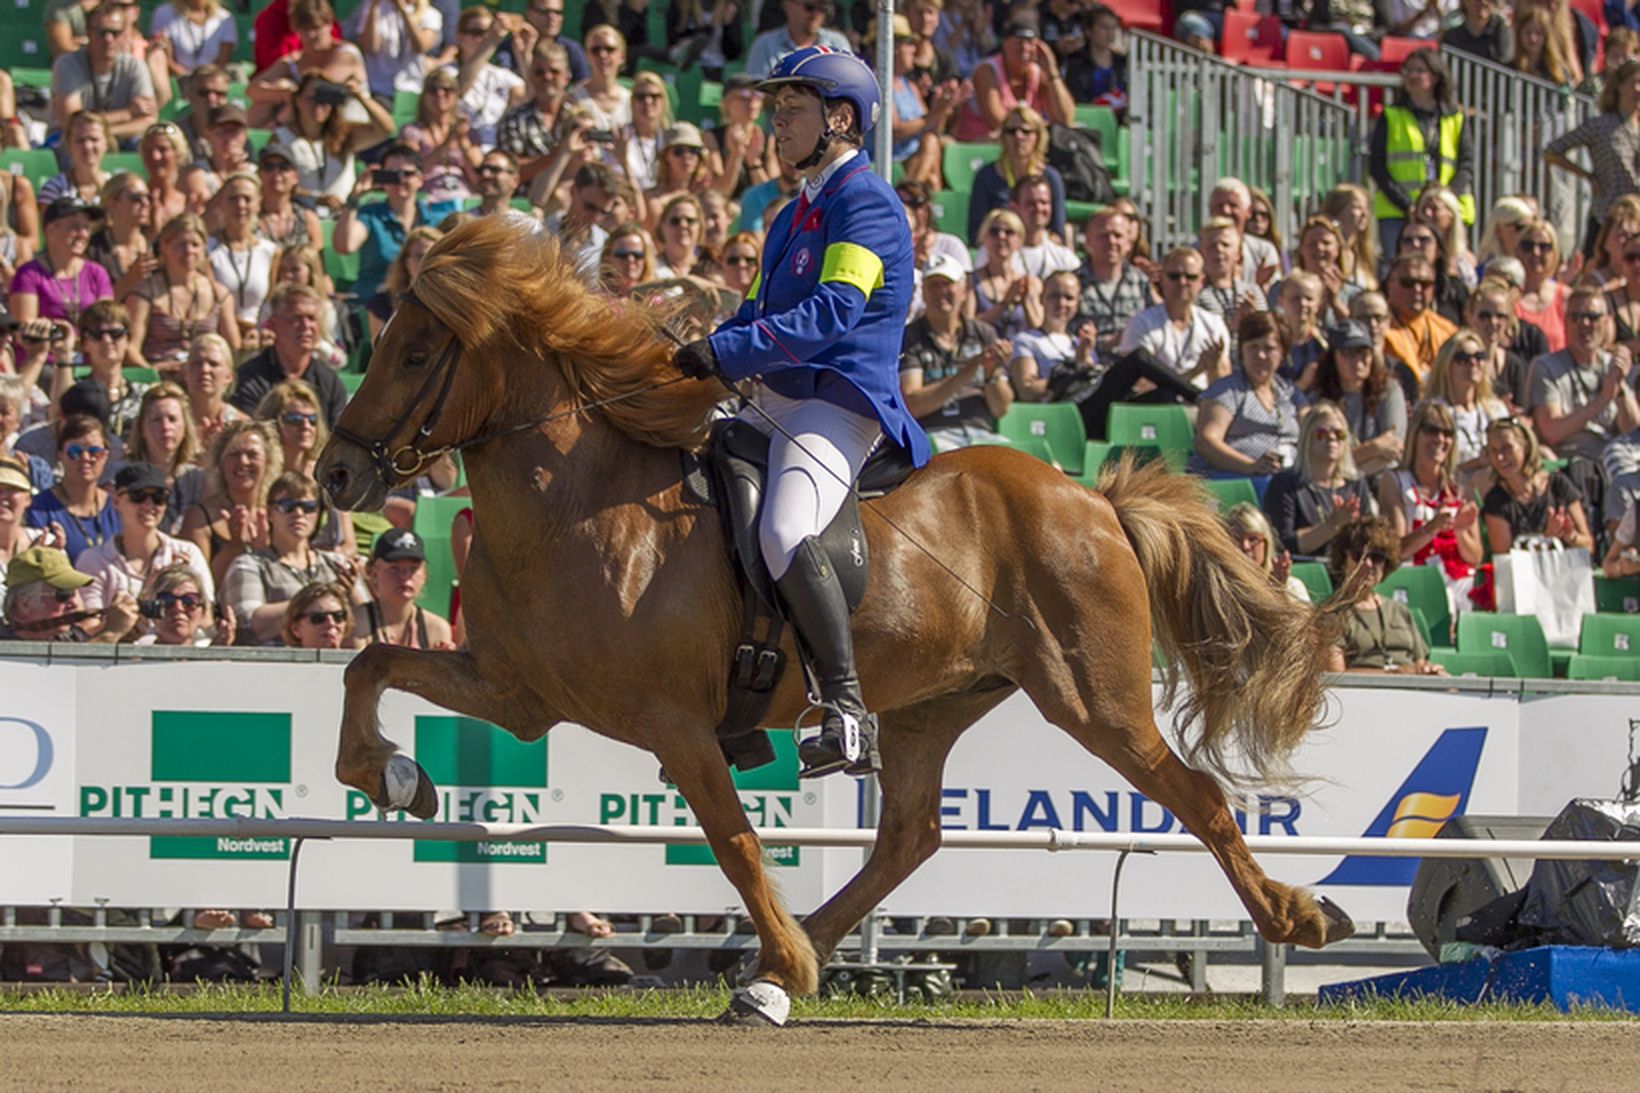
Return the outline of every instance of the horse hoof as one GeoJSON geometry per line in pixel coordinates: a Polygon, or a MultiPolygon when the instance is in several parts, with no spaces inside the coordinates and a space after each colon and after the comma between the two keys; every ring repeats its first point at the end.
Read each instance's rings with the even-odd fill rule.
{"type": "Polygon", "coordinates": [[[1352,918],[1336,904],[1324,895],[1317,898],[1318,907],[1326,920],[1326,925],[1323,946],[1347,939],[1355,934],[1356,928],[1352,918]]]}
{"type": "Polygon", "coordinates": [[[728,1008],[720,1019],[720,1023],[729,1024],[765,1023],[777,1027],[783,1026],[788,1018],[791,1004],[789,995],[784,989],[769,981],[760,980],[738,989],[733,994],[728,1008]]]}
{"type": "Polygon", "coordinates": [[[432,781],[418,763],[403,754],[395,754],[385,766],[382,775],[382,799],[386,801],[388,809],[402,809],[419,819],[429,819],[437,812],[437,798],[432,781]]]}

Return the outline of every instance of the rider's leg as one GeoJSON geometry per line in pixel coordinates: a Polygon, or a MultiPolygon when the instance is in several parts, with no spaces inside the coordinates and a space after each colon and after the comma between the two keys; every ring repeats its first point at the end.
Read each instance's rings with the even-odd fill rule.
{"type": "Polygon", "coordinates": [[[819,400],[792,401],[777,397],[760,401],[782,428],[771,432],[768,489],[759,529],[762,552],[815,670],[824,709],[821,734],[799,744],[807,777],[847,768],[852,773],[866,774],[875,767],[875,720],[868,715],[859,691],[846,598],[836,574],[820,547],[818,536],[845,503],[853,482],[882,432],[877,421],[819,400]]]}

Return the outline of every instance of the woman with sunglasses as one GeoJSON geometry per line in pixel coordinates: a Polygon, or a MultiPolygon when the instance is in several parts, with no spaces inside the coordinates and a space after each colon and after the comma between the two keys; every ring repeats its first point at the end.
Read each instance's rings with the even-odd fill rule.
{"type": "MultiPolygon", "coordinates": [[[[198,646],[232,646],[236,637],[232,610],[224,606],[213,627],[213,597],[208,594],[209,582],[204,570],[183,564],[165,566],[154,574],[149,584],[148,597],[139,605],[149,621],[150,633],[136,640],[137,645],[198,646]]],[[[219,928],[225,924],[206,925],[201,928],[219,928]]]]}
{"type": "Polygon", "coordinates": [[[193,158],[183,131],[172,122],[157,122],[146,131],[137,147],[152,199],[151,230],[157,232],[169,220],[187,210],[188,198],[181,186],[181,176],[193,158]]]}
{"type": "Polygon", "coordinates": [[[88,609],[98,610],[124,591],[141,603],[150,596],[150,581],[161,569],[173,565],[185,565],[199,573],[205,584],[203,591],[207,599],[214,598],[214,587],[210,584],[206,559],[194,543],[165,534],[161,527],[171,497],[165,470],[151,463],[131,462],[122,467],[114,479],[113,502],[120,521],[120,532],[99,545],[86,548],[74,560],[75,567],[93,579],[82,591],[82,600],[88,609]]]}
{"type": "Polygon", "coordinates": [[[1444,675],[1446,669],[1428,660],[1428,648],[1408,605],[1379,593],[1375,588],[1400,565],[1397,533],[1389,520],[1379,516],[1353,520],[1338,533],[1331,549],[1331,565],[1340,588],[1339,599],[1349,604],[1343,615],[1344,630],[1335,652],[1333,670],[1424,675],[1444,675]]]}
{"type": "Polygon", "coordinates": [[[1511,412],[1523,412],[1529,403],[1529,367],[1527,358],[1514,348],[1518,329],[1523,325],[1514,312],[1515,292],[1504,282],[1488,277],[1483,279],[1469,299],[1465,311],[1465,327],[1480,338],[1486,353],[1486,374],[1489,388],[1511,412]]]}
{"type": "Polygon", "coordinates": [[[285,250],[303,246],[322,245],[322,227],[314,209],[298,206],[295,202],[299,181],[299,174],[291,150],[282,145],[270,142],[259,151],[257,177],[260,190],[260,211],[258,217],[258,229],[262,237],[285,250]]]}
{"type": "Polygon", "coordinates": [[[356,648],[360,645],[352,636],[353,623],[347,587],[340,583],[319,581],[303,586],[286,602],[279,627],[279,640],[271,643],[293,648],[334,650],[356,648]]]}
{"type": "Polygon", "coordinates": [[[1017,7],[1007,16],[1000,51],[984,60],[972,70],[973,95],[957,112],[953,129],[956,140],[972,142],[994,138],[1014,108],[1024,105],[1040,116],[1065,125],[1074,124],[1074,102],[1060,72],[1059,60],[1041,36],[1039,18],[1034,8],[1017,7]]]}
{"type": "MultiPolygon", "coordinates": [[[[646,208],[656,212],[658,227],[674,197],[691,196],[698,209],[700,194],[709,188],[714,175],[707,160],[705,147],[699,129],[690,123],[678,123],[667,130],[655,175],[656,183],[645,195],[646,208]]],[[[704,222],[700,241],[704,242],[704,222]]]]}
{"type": "MultiPolygon", "coordinates": [[[[1412,219],[1433,228],[1439,240],[1441,252],[1445,258],[1446,273],[1460,281],[1465,290],[1472,290],[1478,281],[1478,272],[1475,257],[1468,247],[1468,228],[1462,220],[1462,207],[1457,195],[1445,186],[1429,185],[1421,193],[1412,219]]],[[[1462,300],[1457,303],[1461,312],[1462,300]]]]}
{"type": "MultiPolygon", "coordinates": [[[[78,330],[78,343],[82,348],[83,363],[90,368],[89,378],[108,398],[107,424],[112,435],[122,438],[129,433],[139,414],[140,400],[148,385],[126,379],[123,366],[127,355],[130,317],[126,309],[111,300],[102,300],[93,304],[81,314],[78,330]]],[[[65,385],[69,369],[58,369],[56,384],[65,385]]]]}
{"type": "Polygon", "coordinates": [[[981,167],[974,177],[968,216],[968,240],[975,245],[984,246],[980,231],[989,212],[1011,206],[1013,185],[1022,179],[1040,176],[1048,181],[1052,197],[1053,213],[1050,225],[1054,236],[1065,238],[1065,194],[1062,176],[1047,162],[1049,139],[1048,124],[1032,108],[1022,106],[1012,109],[1004,119],[997,137],[1000,150],[996,160],[981,167]]]}
{"type": "Polygon", "coordinates": [[[1454,323],[1460,322],[1464,305],[1467,301],[1468,289],[1447,251],[1445,241],[1435,227],[1420,220],[1414,218],[1403,227],[1396,244],[1395,259],[1412,253],[1428,261],[1433,270],[1434,280],[1433,307],[1437,314],[1454,323]]]}
{"type": "Polygon", "coordinates": [[[738,232],[728,237],[722,249],[722,279],[724,286],[735,292],[743,301],[757,277],[760,259],[761,241],[757,234],[750,232],[738,232]]]}
{"type": "Polygon", "coordinates": [[[1558,279],[1561,266],[1558,235],[1553,226],[1542,220],[1533,220],[1522,228],[1516,246],[1515,255],[1524,267],[1525,281],[1521,295],[1515,306],[1517,316],[1541,329],[1550,353],[1565,349],[1567,339],[1566,316],[1567,286],[1558,279]]]}
{"type": "Polygon", "coordinates": [[[999,336],[1010,339],[1022,331],[1040,328],[1043,320],[1042,281],[1026,273],[1021,263],[1016,260],[1024,240],[1024,226],[1019,216],[1010,209],[996,209],[985,217],[980,234],[986,263],[973,271],[971,278],[976,319],[994,326],[999,336]]]}
{"type": "Polygon", "coordinates": [[[1399,466],[1379,477],[1378,505],[1401,538],[1396,560],[1413,565],[1439,564],[1453,614],[1471,608],[1470,596],[1476,568],[1484,559],[1479,522],[1479,508],[1458,482],[1457,430],[1452,410],[1443,402],[1429,398],[1415,408],[1410,426],[1407,452],[1399,466]]]}
{"type": "Polygon", "coordinates": [[[1487,433],[1487,455],[1496,481],[1481,503],[1488,543],[1494,554],[1510,552],[1518,537],[1542,535],[1557,539],[1567,546],[1594,550],[1582,493],[1568,476],[1546,470],[1539,442],[1528,418],[1508,417],[1490,423],[1487,433]]]}
{"type": "Polygon", "coordinates": [[[570,105],[585,104],[590,112],[594,130],[612,133],[632,123],[631,92],[619,82],[628,47],[625,38],[614,25],[603,24],[587,32],[584,37],[589,73],[587,80],[569,93],[570,105]]]}
{"type": "Polygon", "coordinates": [[[1476,475],[1485,477],[1488,465],[1485,449],[1485,433],[1491,422],[1509,415],[1509,407],[1494,394],[1491,365],[1491,348],[1483,334],[1464,327],[1444,345],[1425,384],[1425,397],[1444,405],[1452,416],[1455,435],[1455,480],[1464,488],[1474,487],[1476,475]]]}
{"type": "Polygon", "coordinates": [[[218,435],[225,426],[244,419],[245,414],[226,400],[233,390],[234,371],[232,350],[218,334],[204,334],[196,338],[189,348],[189,355],[183,369],[183,384],[187,393],[189,416],[197,433],[201,454],[211,449],[218,435]]]}
{"type": "Polygon", "coordinates": [[[158,260],[151,250],[154,204],[149,185],[138,172],[121,171],[114,174],[102,188],[101,204],[108,216],[105,225],[93,235],[88,244],[87,256],[102,265],[113,279],[113,298],[122,299],[158,268],[158,260]]]}
{"type": "Polygon", "coordinates": [[[654,262],[647,235],[640,226],[634,223],[626,223],[616,228],[606,241],[600,260],[600,283],[605,292],[612,296],[624,298],[638,285],[654,279],[654,262]]]}
{"type": "Polygon", "coordinates": [[[26,515],[27,526],[50,530],[55,524],[62,529],[63,549],[73,563],[86,549],[103,544],[118,535],[121,526],[119,513],[109,492],[99,486],[110,456],[106,431],[101,422],[89,415],[73,414],[62,419],[57,425],[57,448],[61,477],[52,488],[35,496],[26,515]]]}
{"type": "Polygon", "coordinates": [[[222,426],[213,444],[207,468],[206,496],[186,512],[179,534],[195,543],[210,562],[212,578],[220,585],[224,580],[228,566],[243,553],[268,545],[267,487],[282,471],[282,453],[271,427],[265,422],[246,419],[222,426]]]}
{"type": "Polygon", "coordinates": [[[1640,197],[1631,195],[1614,202],[1600,230],[1597,245],[1597,265],[1594,273],[1584,276],[1598,278],[1608,287],[1607,301],[1614,320],[1616,342],[1629,346],[1631,350],[1640,349],[1640,197]]]}
{"type": "Polygon", "coordinates": [[[285,472],[268,490],[268,546],[243,553],[231,563],[223,580],[223,600],[233,610],[241,628],[241,644],[278,645],[288,601],[305,586],[317,582],[333,582],[352,590],[358,577],[358,564],[341,554],[317,549],[312,542],[321,509],[317,485],[303,473],[285,472]]]}
{"type": "Polygon", "coordinates": [[[646,71],[637,74],[631,83],[631,122],[615,132],[612,150],[616,165],[622,168],[635,187],[644,191],[652,190],[659,184],[665,165],[665,150],[668,130],[674,123],[666,84],[657,73],[646,71]]]}
{"type": "Polygon", "coordinates": [[[428,217],[435,220],[460,208],[471,197],[478,182],[477,169],[485,155],[473,137],[471,123],[461,109],[457,75],[449,68],[439,68],[427,73],[418,102],[415,120],[401,131],[399,140],[418,151],[423,177],[423,195],[428,204],[428,217]]]}
{"type": "Polygon", "coordinates": [[[697,198],[689,194],[680,194],[668,201],[661,212],[655,233],[658,253],[654,275],[659,279],[685,277],[704,273],[701,248],[703,211],[697,198]]]}
{"type": "Polygon", "coordinates": [[[329,438],[329,432],[320,409],[318,398],[308,384],[300,380],[288,380],[272,386],[257,407],[255,416],[272,424],[279,438],[284,471],[288,474],[293,472],[311,476],[316,465],[319,453],[329,438]]]}
{"type": "Polygon", "coordinates": [[[1356,518],[1375,512],[1375,500],[1369,481],[1358,472],[1352,453],[1349,425],[1337,403],[1323,399],[1312,404],[1299,419],[1296,463],[1272,475],[1261,504],[1284,549],[1295,556],[1314,557],[1325,553],[1334,538],[1356,518]]]}
{"type": "Polygon", "coordinates": [[[202,452],[185,390],[171,381],[160,381],[144,391],[135,420],[131,427],[126,453],[129,462],[153,464],[164,473],[169,498],[159,529],[168,534],[178,534],[187,509],[202,498],[205,486],[204,469],[197,464],[202,452]]]}

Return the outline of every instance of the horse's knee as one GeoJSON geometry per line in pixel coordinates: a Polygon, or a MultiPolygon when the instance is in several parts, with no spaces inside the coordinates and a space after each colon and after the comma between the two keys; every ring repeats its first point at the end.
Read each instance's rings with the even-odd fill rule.
{"type": "Polygon", "coordinates": [[[390,647],[379,643],[371,643],[359,651],[349,662],[344,671],[344,687],[349,693],[374,688],[379,689],[385,676],[386,662],[391,653],[390,647]]]}

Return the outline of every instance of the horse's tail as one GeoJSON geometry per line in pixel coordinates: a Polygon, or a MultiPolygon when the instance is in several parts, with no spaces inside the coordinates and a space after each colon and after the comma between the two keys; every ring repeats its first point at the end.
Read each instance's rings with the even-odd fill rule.
{"type": "Polygon", "coordinates": [[[1279,589],[1235,546],[1195,480],[1168,472],[1159,459],[1140,468],[1128,456],[1102,473],[1097,489],[1109,500],[1136,555],[1147,583],[1154,631],[1168,664],[1164,671],[1166,705],[1174,705],[1182,664],[1190,691],[1177,710],[1175,724],[1187,761],[1229,785],[1290,780],[1289,755],[1320,718],[1324,700],[1322,677],[1336,624],[1331,614],[1318,612],[1279,589]]]}

